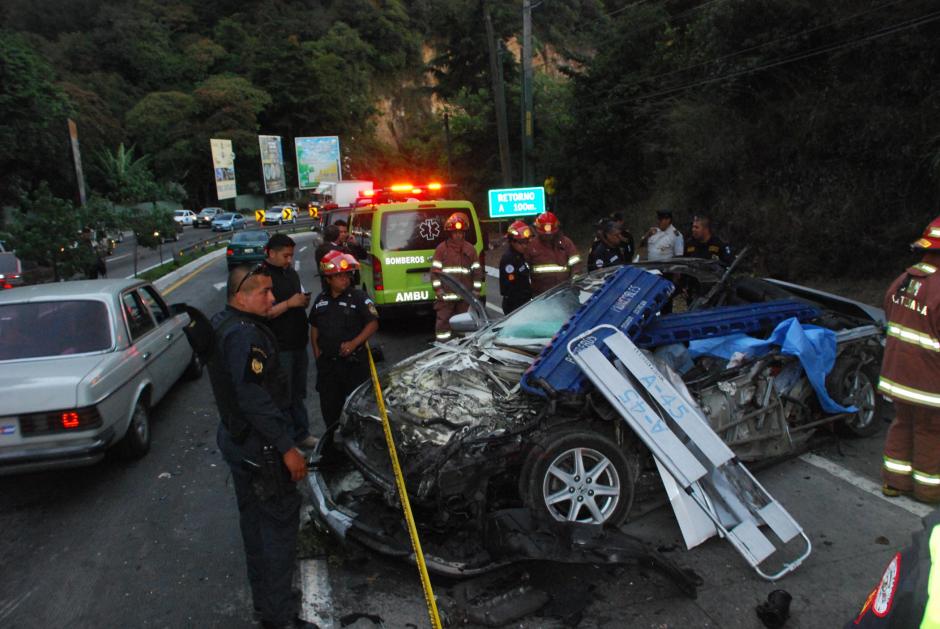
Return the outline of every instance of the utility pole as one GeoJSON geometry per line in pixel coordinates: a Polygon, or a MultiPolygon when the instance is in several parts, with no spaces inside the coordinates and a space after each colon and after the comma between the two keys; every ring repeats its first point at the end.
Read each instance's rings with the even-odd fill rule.
{"type": "Polygon", "coordinates": [[[485,26],[485,30],[489,51],[491,78],[493,86],[494,106],[496,117],[498,141],[502,179],[502,185],[507,188],[512,187],[512,176],[508,135],[506,104],[504,89],[502,67],[496,46],[496,40],[488,3],[483,1],[483,7],[485,26]]]}
{"type": "Polygon", "coordinates": [[[452,148],[449,121],[449,113],[445,111],[443,116],[445,136],[445,140],[447,160],[447,181],[449,182],[453,181],[452,160],[452,148]]]}
{"type": "Polygon", "coordinates": [[[523,45],[522,52],[523,74],[523,109],[522,132],[523,139],[522,150],[523,186],[530,186],[534,180],[532,159],[533,143],[533,110],[532,77],[532,35],[531,12],[533,6],[531,0],[523,0],[523,45]]]}

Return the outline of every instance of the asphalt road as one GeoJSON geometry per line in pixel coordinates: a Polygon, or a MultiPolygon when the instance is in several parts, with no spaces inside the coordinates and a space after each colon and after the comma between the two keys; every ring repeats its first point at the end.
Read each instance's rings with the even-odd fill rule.
{"type": "MultiPolygon", "coordinates": [[[[143,247],[135,247],[135,238],[131,232],[126,232],[123,242],[118,243],[111,255],[105,259],[109,277],[123,277],[132,276],[134,272],[134,259],[136,250],[138,272],[160,264],[161,260],[166,261],[172,260],[180,251],[187,251],[204,243],[211,243],[220,239],[225,240],[231,236],[231,232],[214,232],[208,228],[195,228],[186,226],[179,235],[179,240],[164,243],[155,249],[143,247]]],[[[246,229],[264,229],[268,232],[298,230],[308,230],[314,221],[307,216],[298,217],[296,224],[288,224],[263,227],[252,219],[248,220],[246,229]]]]}
{"type": "MultiPolygon", "coordinates": [[[[0,626],[14,628],[77,627],[252,627],[251,610],[230,476],[215,447],[216,413],[206,375],[200,381],[179,383],[153,411],[153,448],[146,458],[130,464],[110,457],[94,467],[0,479],[0,626]]],[[[904,499],[889,501],[875,494],[883,432],[869,439],[822,440],[813,456],[796,458],[758,473],[759,479],[803,526],[814,544],[814,553],[797,572],[774,584],[759,579],[727,543],[714,538],[695,550],[685,551],[671,510],[659,509],[624,528],[667,552],[676,561],[696,571],[705,580],[696,600],[685,598],[663,576],[635,567],[524,566],[531,580],[548,586],[570,619],[580,617],[580,627],[761,627],[753,609],[772,590],[783,587],[793,595],[789,628],[836,627],[853,617],[896,549],[908,543],[912,532],[918,529],[923,506],[904,499]]],[[[339,627],[362,613],[380,617],[386,627],[427,626],[427,615],[415,567],[377,557],[357,548],[328,542],[304,564],[317,573],[303,593],[327,610],[325,626],[339,627]]],[[[223,306],[224,262],[218,260],[169,286],[168,302],[185,301],[211,314],[223,306]]],[[[432,319],[383,321],[377,340],[391,363],[420,350],[432,338],[432,319]]],[[[317,290],[310,236],[299,236],[298,259],[304,284],[317,290]]],[[[562,626],[552,617],[532,616],[512,624],[516,627],[562,626]]],[[[322,430],[311,372],[308,404],[316,431],[322,430]]],[[[453,583],[434,578],[438,596],[452,594],[453,583]]],[[[362,616],[354,627],[379,626],[362,616]]]]}

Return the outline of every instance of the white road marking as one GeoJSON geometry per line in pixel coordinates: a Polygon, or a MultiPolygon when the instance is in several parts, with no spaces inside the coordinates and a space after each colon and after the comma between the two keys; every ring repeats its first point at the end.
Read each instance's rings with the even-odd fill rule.
{"type": "Polygon", "coordinates": [[[14,612],[35,590],[36,589],[30,590],[17,597],[5,602],[0,602],[0,620],[4,619],[14,612]]]}
{"type": "Polygon", "coordinates": [[[486,273],[488,276],[498,278],[499,276],[499,271],[497,268],[490,266],[486,265],[485,268],[486,273]]]}
{"type": "Polygon", "coordinates": [[[308,622],[314,623],[322,629],[332,629],[334,624],[331,613],[332,609],[332,600],[327,561],[322,559],[304,560],[299,561],[300,582],[302,594],[300,618],[308,622]]]}
{"type": "Polygon", "coordinates": [[[112,262],[128,257],[132,255],[131,253],[127,253],[118,256],[114,256],[112,257],[106,258],[106,262],[112,262]]]}
{"type": "Polygon", "coordinates": [[[913,500],[903,496],[892,498],[887,497],[882,494],[880,485],[849,470],[827,459],[811,453],[799,456],[801,460],[825,471],[865,492],[875,496],[893,505],[901,508],[919,517],[924,517],[933,511],[934,507],[913,500]]]}
{"type": "Polygon", "coordinates": [[[213,286],[217,291],[222,290],[222,288],[226,286],[227,282],[222,281],[224,282],[218,282],[213,284],[213,286]]]}

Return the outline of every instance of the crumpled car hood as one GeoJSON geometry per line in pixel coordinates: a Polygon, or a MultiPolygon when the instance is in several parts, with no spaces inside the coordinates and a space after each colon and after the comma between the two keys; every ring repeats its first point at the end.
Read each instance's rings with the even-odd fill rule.
{"type": "MultiPolygon", "coordinates": [[[[400,445],[406,448],[423,444],[445,445],[458,431],[485,426],[494,431],[509,427],[520,414],[532,412],[532,402],[519,390],[519,382],[523,373],[536,356],[526,351],[500,347],[492,343],[492,334],[482,333],[447,344],[440,344],[397,364],[379,377],[390,421],[399,433],[400,445]]],[[[347,420],[352,416],[380,421],[371,383],[366,383],[351,395],[345,410],[347,420]]]]}

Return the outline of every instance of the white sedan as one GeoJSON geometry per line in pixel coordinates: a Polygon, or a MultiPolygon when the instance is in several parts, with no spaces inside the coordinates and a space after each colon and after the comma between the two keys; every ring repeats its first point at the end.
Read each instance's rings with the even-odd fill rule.
{"type": "Polygon", "coordinates": [[[197,215],[192,210],[184,210],[175,210],[173,218],[176,222],[184,226],[193,226],[197,215]]]}
{"type": "Polygon", "coordinates": [[[199,378],[203,365],[189,343],[185,330],[190,321],[183,305],[169,307],[154,286],[140,280],[108,279],[34,285],[0,292],[0,426],[0,475],[93,464],[103,458],[106,449],[115,446],[126,458],[142,458],[150,449],[150,412],[181,376],[199,378]]]}

